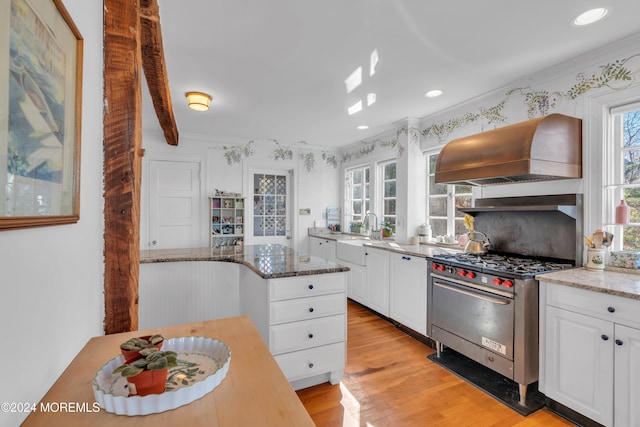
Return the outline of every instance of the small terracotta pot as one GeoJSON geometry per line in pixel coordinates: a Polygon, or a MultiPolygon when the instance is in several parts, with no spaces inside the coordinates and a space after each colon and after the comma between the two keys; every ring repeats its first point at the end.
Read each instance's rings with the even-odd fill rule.
{"type": "Polygon", "coordinates": [[[391,233],[391,231],[383,228],[382,231],[382,236],[385,237],[390,237],[391,233]]]}
{"type": "MultiPolygon", "coordinates": [[[[128,364],[132,362],[142,358],[143,357],[139,354],[139,350],[137,351],[125,350],[121,348],[120,349],[122,354],[125,360],[125,364],[128,364]]],[[[163,340],[161,342],[153,346],[159,350],[161,350],[163,344],[163,340]]],[[[148,341],[151,336],[150,335],[149,336],[145,336],[139,337],[148,341]]]]}
{"type": "Polygon", "coordinates": [[[126,377],[129,384],[129,395],[145,396],[151,394],[160,394],[164,392],[166,387],[166,382],[168,374],[168,370],[167,368],[159,370],[152,370],[144,371],[139,374],[132,377],[126,377]]]}

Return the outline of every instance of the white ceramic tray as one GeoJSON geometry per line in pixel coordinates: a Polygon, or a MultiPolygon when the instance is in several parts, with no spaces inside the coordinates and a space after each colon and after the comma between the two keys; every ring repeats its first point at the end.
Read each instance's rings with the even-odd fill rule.
{"type": "Polygon", "coordinates": [[[125,362],[122,355],[107,362],[96,374],[93,380],[93,387],[95,398],[101,407],[108,412],[123,415],[135,416],[163,412],[188,404],[210,392],[218,386],[227,375],[232,351],[223,342],[209,338],[189,336],[164,340],[163,349],[178,352],[179,366],[170,369],[167,381],[167,388],[164,393],[144,396],[128,396],[127,380],[118,374],[112,375],[113,370],[125,362]]]}

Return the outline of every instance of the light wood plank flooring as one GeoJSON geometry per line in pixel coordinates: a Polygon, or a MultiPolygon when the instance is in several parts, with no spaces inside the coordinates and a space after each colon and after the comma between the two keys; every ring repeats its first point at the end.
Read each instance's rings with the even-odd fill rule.
{"type": "Polygon", "coordinates": [[[298,395],[318,427],[339,426],[345,427],[422,426],[546,426],[573,426],[569,422],[543,408],[530,416],[524,417],[425,358],[435,351],[407,335],[361,306],[349,301],[348,312],[347,364],[341,384],[333,386],[327,383],[297,391],[298,395]]]}

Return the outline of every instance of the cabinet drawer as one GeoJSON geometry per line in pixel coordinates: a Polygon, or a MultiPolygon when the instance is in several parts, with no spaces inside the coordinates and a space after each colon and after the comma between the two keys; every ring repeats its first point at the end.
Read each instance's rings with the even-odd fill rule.
{"type": "Polygon", "coordinates": [[[278,279],[271,279],[269,282],[271,301],[281,300],[343,292],[345,292],[345,273],[334,273],[330,274],[310,275],[278,279]]]}
{"type": "Polygon", "coordinates": [[[338,315],[329,317],[271,326],[270,329],[270,351],[275,355],[282,353],[304,349],[339,342],[345,340],[345,315],[338,315]]]}
{"type": "Polygon", "coordinates": [[[547,288],[546,295],[546,304],[561,308],[620,324],[625,324],[636,327],[640,327],[640,301],[595,291],[591,291],[574,287],[548,283],[544,283],[547,288]]]}
{"type": "Polygon", "coordinates": [[[275,356],[275,359],[286,377],[290,381],[302,378],[333,371],[338,371],[344,369],[345,363],[345,344],[342,342],[319,347],[275,356]]]}
{"type": "Polygon", "coordinates": [[[345,314],[346,298],[344,293],[338,293],[336,294],[324,295],[320,296],[279,301],[271,303],[270,318],[270,324],[273,325],[292,321],[305,320],[334,315],[345,314]]]}

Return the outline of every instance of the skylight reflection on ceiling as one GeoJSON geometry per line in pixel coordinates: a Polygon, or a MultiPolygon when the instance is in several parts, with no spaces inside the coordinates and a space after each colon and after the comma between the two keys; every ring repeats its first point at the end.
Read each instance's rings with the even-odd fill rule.
{"type": "Polygon", "coordinates": [[[367,106],[369,106],[375,103],[376,101],[376,94],[374,93],[371,93],[367,94],[367,106]]]}
{"type": "Polygon", "coordinates": [[[348,114],[351,115],[352,115],[362,110],[362,101],[358,101],[357,103],[352,106],[348,108],[348,114]]]}
{"type": "Polygon", "coordinates": [[[346,89],[348,94],[356,88],[362,83],[362,67],[358,67],[345,81],[346,89]]]}
{"type": "Polygon", "coordinates": [[[376,71],[376,67],[379,60],[379,56],[377,50],[378,49],[374,49],[371,54],[370,57],[370,76],[374,75],[376,71]]]}

